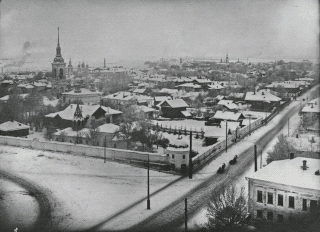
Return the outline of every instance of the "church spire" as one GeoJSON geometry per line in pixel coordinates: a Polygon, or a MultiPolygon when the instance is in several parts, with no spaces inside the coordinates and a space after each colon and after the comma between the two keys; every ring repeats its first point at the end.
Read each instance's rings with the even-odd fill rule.
{"type": "Polygon", "coordinates": [[[61,56],[61,50],[59,40],[59,26],[58,28],[58,42],[56,50],[56,56],[61,56]]]}

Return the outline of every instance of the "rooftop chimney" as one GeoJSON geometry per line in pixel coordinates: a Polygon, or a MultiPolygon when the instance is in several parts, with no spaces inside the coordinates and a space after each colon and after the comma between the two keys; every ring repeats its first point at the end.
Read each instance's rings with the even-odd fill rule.
{"type": "Polygon", "coordinates": [[[307,161],[305,160],[303,160],[303,164],[302,168],[303,170],[307,170],[307,164],[306,166],[307,161]]]}
{"type": "Polygon", "coordinates": [[[290,160],[293,159],[294,159],[294,153],[290,153],[290,160]]]}

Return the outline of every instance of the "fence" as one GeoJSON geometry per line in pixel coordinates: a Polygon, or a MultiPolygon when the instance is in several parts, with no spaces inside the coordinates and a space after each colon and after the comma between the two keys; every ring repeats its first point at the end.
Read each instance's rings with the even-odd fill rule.
{"type": "MultiPolygon", "coordinates": [[[[213,145],[213,147],[208,150],[207,151],[192,158],[193,170],[194,171],[198,169],[204,165],[209,160],[218,154],[223,150],[226,148],[226,140],[223,140],[213,145]]],[[[240,129],[236,131],[234,131],[232,135],[228,136],[227,141],[227,145],[228,147],[234,143],[236,142],[236,140],[244,137],[255,130],[262,126],[264,119],[260,118],[251,123],[251,124],[240,129]]]]}
{"type": "Polygon", "coordinates": [[[49,151],[79,154],[93,157],[104,158],[104,153],[107,159],[123,161],[128,161],[126,162],[135,161],[147,162],[149,155],[149,161],[154,163],[165,164],[169,163],[167,156],[163,155],[155,154],[151,153],[117,149],[100,147],[78,144],[57,142],[55,141],[40,141],[36,139],[31,139],[25,138],[4,136],[0,136],[0,144],[7,145],[31,148],[41,150],[45,150],[49,151]]]}

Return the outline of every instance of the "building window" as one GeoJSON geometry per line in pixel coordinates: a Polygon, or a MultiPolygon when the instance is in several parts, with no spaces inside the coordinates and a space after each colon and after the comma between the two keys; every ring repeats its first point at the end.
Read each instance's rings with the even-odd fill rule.
{"type": "Polygon", "coordinates": [[[183,155],[183,159],[185,159],[185,155],[183,155]]]}
{"type": "Polygon", "coordinates": [[[267,212],[267,220],[272,221],[273,221],[273,212],[267,212]]]}
{"type": "Polygon", "coordinates": [[[278,206],[283,206],[283,195],[282,194],[278,194],[278,206]]]}
{"type": "Polygon", "coordinates": [[[310,200],[310,210],[312,211],[316,209],[317,207],[318,202],[315,200],[310,200]]]}
{"type": "Polygon", "coordinates": [[[277,221],[279,222],[283,222],[284,220],[284,216],[282,214],[278,214],[277,217],[277,221]]]}
{"type": "Polygon", "coordinates": [[[172,153],[172,159],[176,158],[175,157],[172,153]]]}
{"type": "Polygon", "coordinates": [[[257,210],[257,218],[263,219],[262,218],[262,210],[257,210]]]}
{"type": "Polygon", "coordinates": [[[273,193],[268,192],[268,198],[267,203],[269,204],[273,204],[273,193]]]}
{"type": "Polygon", "coordinates": [[[264,202],[262,200],[262,191],[258,190],[257,191],[257,202],[262,202],[260,203],[264,202]]]}
{"type": "Polygon", "coordinates": [[[302,209],[303,211],[307,211],[307,199],[303,199],[302,205],[302,209]]]}
{"type": "Polygon", "coordinates": [[[294,197],[293,196],[289,196],[289,208],[294,208],[294,197]]]}

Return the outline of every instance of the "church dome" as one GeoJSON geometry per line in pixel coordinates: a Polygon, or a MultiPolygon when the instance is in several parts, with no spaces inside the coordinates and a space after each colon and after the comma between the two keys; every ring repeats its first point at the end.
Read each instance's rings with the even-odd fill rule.
{"type": "Polygon", "coordinates": [[[61,57],[57,57],[57,55],[54,59],[54,62],[63,63],[64,63],[64,61],[63,57],[59,56],[61,57]]]}

